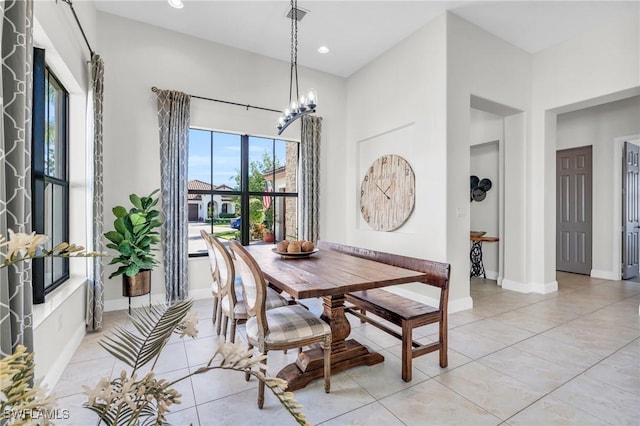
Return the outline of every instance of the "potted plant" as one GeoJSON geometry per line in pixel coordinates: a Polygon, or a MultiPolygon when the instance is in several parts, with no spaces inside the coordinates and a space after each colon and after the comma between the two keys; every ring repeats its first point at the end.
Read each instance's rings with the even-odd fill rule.
{"type": "Polygon", "coordinates": [[[275,238],[273,226],[274,222],[274,214],[273,207],[271,207],[265,211],[264,214],[265,219],[264,220],[265,229],[263,235],[263,240],[266,242],[274,242],[275,238]]]}
{"type": "Polygon", "coordinates": [[[105,247],[118,251],[119,255],[108,264],[121,264],[108,278],[123,275],[123,296],[133,297],[150,293],[150,272],[158,262],[153,252],[160,240],[158,229],[162,224],[160,213],[155,207],[158,203],[158,198],[153,196],[160,190],[155,190],[149,196],[141,197],[132,193],[129,198],[134,207],[128,210],[122,206],[116,206],[112,210],[116,218],[114,222],[114,229],[104,234],[110,242],[105,247]]]}

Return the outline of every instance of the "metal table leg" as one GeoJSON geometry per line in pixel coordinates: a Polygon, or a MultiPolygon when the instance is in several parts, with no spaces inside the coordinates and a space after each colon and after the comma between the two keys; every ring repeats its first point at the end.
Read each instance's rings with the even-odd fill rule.
{"type": "Polygon", "coordinates": [[[482,241],[473,241],[472,246],[470,253],[471,267],[470,273],[470,277],[477,277],[481,276],[486,279],[486,273],[483,265],[482,256],[482,241]]]}

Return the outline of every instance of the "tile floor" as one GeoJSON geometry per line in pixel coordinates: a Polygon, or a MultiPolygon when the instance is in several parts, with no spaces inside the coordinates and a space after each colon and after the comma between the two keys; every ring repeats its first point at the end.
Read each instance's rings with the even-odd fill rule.
{"type": "MultiPolygon", "coordinates": [[[[311,423],[324,426],[353,425],[640,425],[640,283],[594,279],[578,275],[558,273],[559,291],[550,295],[522,294],[500,289],[494,281],[474,279],[470,285],[475,309],[450,315],[449,368],[440,370],[436,352],[414,359],[413,381],[405,384],[400,377],[400,341],[372,327],[352,320],[352,336],[385,356],[384,363],[369,367],[360,367],[333,375],[330,394],[324,394],[322,380],[294,393],[311,423]]],[[[246,382],[242,373],[217,370],[182,381],[177,388],[183,394],[182,403],[174,407],[168,421],[176,425],[291,425],[296,424],[268,391],[264,408],[260,411],[256,405],[257,381],[246,382]]],[[[96,344],[105,332],[87,335],[53,392],[58,396],[58,408],[70,409],[70,419],[56,424],[88,425],[96,423],[95,415],[80,406],[86,399],[81,385],[95,385],[100,377],[121,371],[122,366],[96,344]]],[[[154,370],[165,378],[177,378],[209,360],[219,341],[211,324],[210,300],[199,300],[194,304],[199,316],[199,337],[194,340],[174,340],[166,348],[154,370]]],[[[268,363],[271,375],[295,358],[295,351],[270,353],[268,363]]],[[[105,316],[105,330],[126,321],[124,312],[107,312],[105,316]]],[[[432,325],[417,330],[416,335],[427,341],[434,338],[436,330],[432,325]]],[[[319,304],[311,300],[311,310],[319,312],[319,304]]]]}

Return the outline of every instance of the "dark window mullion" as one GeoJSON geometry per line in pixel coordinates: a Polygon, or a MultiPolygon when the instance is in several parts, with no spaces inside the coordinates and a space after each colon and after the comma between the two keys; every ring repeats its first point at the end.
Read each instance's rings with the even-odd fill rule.
{"type": "MultiPolygon", "coordinates": [[[[35,48],[34,52],[33,67],[32,147],[32,230],[40,234],[46,234],[50,239],[49,248],[69,238],[69,224],[68,220],[69,202],[68,164],[69,106],[68,93],[56,78],[46,67],[44,50],[35,48]],[[50,199],[44,196],[50,190],[50,199]],[[46,216],[49,211],[50,219],[46,216]]],[[[32,265],[33,273],[33,302],[36,304],[45,302],[45,295],[67,280],[69,276],[69,259],[62,260],[47,258],[47,268],[43,259],[34,260],[32,265]]]]}
{"type": "Polygon", "coordinates": [[[250,203],[249,182],[249,136],[245,134],[241,136],[241,190],[242,194],[240,199],[241,209],[241,218],[242,226],[240,227],[241,233],[241,245],[249,245],[250,236],[249,231],[250,226],[249,221],[249,207],[250,203]]]}

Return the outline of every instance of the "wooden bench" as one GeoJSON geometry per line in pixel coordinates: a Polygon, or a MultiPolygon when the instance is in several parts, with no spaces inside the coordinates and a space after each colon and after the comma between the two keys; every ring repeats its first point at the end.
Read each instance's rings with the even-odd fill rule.
{"type": "Polygon", "coordinates": [[[334,250],[392,265],[425,273],[426,277],[423,283],[440,289],[439,307],[434,307],[394,294],[382,289],[378,289],[356,292],[346,295],[346,300],[354,306],[345,308],[346,311],[401,340],[402,344],[402,379],[407,382],[412,380],[412,359],[419,356],[438,350],[440,367],[445,368],[448,364],[447,349],[447,311],[450,269],[449,264],[370,250],[334,243],[320,241],[317,246],[322,250],[334,250]],[[412,333],[414,328],[439,322],[439,341],[423,345],[413,340],[412,333]],[[376,319],[366,316],[367,311],[402,328],[401,334],[376,319]]]}

